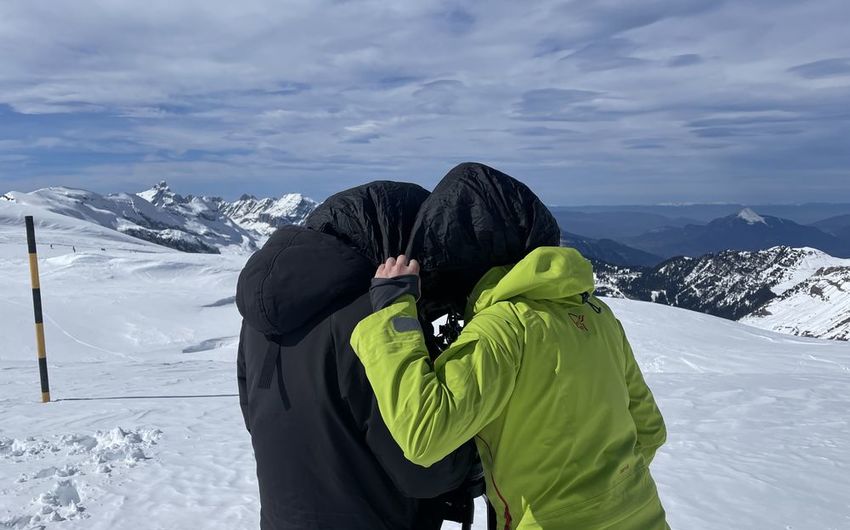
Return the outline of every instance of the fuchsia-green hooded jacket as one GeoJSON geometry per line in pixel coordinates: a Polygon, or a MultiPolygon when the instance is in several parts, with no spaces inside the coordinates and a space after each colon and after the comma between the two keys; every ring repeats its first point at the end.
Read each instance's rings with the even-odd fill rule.
{"type": "Polygon", "coordinates": [[[606,305],[588,294],[594,289],[591,264],[573,249],[542,246],[513,266],[494,267],[479,281],[468,301],[465,328],[457,340],[433,364],[428,356],[422,330],[418,326],[416,301],[412,295],[404,295],[359,323],[350,339],[377,397],[379,409],[391,433],[409,460],[426,467],[436,462],[468,440],[475,439],[487,476],[487,494],[498,515],[498,529],[615,529],[653,530],[669,528],[648,466],[667,435],[663,419],[637,365],[621,325],[606,305]]]}

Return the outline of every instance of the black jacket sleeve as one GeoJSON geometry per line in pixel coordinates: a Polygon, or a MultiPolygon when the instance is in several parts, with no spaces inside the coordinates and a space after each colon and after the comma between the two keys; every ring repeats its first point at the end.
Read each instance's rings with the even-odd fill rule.
{"type": "Polygon", "coordinates": [[[386,427],[375,403],[370,414],[364,419],[366,439],[368,445],[396,486],[401,492],[409,497],[423,499],[433,498],[459,488],[470,474],[475,458],[475,448],[471,442],[464,445],[440,461],[427,468],[422,467],[407,460],[386,427]]]}
{"type": "Polygon", "coordinates": [[[383,469],[392,480],[398,490],[408,497],[422,499],[433,498],[456,489],[461,486],[470,474],[478,457],[473,443],[469,442],[430,467],[426,468],[408,461],[390,433],[382,418],[373,392],[362,365],[347,340],[336,340],[336,346],[345,350],[340,353],[340,387],[343,397],[348,403],[355,421],[365,437],[365,441],[383,469]]]}
{"type": "Polygon", "coordinates": [[[240,338],[238,346],[237,359],[237,378],[239,397],[239,402],[246,428],[250,433],[250,427],[248,411],[248,404],[246,370],[244,352],[244,342],[245,322],[243,321],[240,333],[240,338]]]}

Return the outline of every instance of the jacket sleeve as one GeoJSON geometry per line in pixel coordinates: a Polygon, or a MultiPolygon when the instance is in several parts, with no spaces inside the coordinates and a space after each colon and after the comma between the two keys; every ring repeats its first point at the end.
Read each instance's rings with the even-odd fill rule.
{"type": "Polygon", "coordinates": [[[250,433],[250,428],[248,412],[247,379],[244,352],[244,340],[245,324],[243,320],[238,347],[237,358],[237,378],[239,398],[239,402],[246,428],[250,433]]]}
{"type": "Polygon", "coordinates": [[[637,430],[637,437],[638,449],[644,456],[647,466],[651,463],[658,448],[664,444],[667,435],[664,420],[653,396],[643,377],[621,324],[620,326],[623,336],[623,348],[625,359],[625,376],[629,394],[629,410],[637,430]]]}
{"type": "Polygon", "coordinates": [[[389,306],[374,313],[359,323],[352,334],[351,343],[362,363],[376,396],[380,412],[391,434],[409,460],[424,466],[430,466],[472,438],[499,415],[512,394],[521,359],[524,340],[520,320],[506,304],[498,304],[476,315],[467,325],[453,345],[443,352],[433,365],[428,355],[422,330],[418,323],[414,296],[405,295],[389,306]]]}
{"type": "Polygon", "coordinates": [[[391,435],[379,412],[377,405],[373,399],[370,413],[364,419],[366,442],[384,470],[389,476],[398,490],[408,497],[422,499],[433,498],[454,490],[461,486],[470,473],[477,455],[474,445],[469,443],[462,446],[428,468],[423,467],[408,460],[391,435]]]}
{"type": "Polygon", "coordinates": [[[341,395],[348,404],[357,427],[363,433],[366,443],[382,468],[387,474],[401,493],[410,498],[425,499],[433,498],[454,490],[464,483],[478,457],[473,444],[467,444],[428,468],[410,462],[392,437],[379,411],[376,399],[362,365],[354,353],[349,342],[351,331],[350,327],[342,342],[336,342],[349,351],[339,356],[338,376],[341,395]]]}

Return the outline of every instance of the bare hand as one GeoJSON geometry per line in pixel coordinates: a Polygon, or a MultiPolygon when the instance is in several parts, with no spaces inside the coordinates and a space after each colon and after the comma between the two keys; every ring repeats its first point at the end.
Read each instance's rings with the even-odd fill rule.
{"type": "Polygon", "coordinates": [[[380,265],[376,273],[375,278],[392,278],[407,275],[414,275],[418,276],[420,271],[420,267],[418,263],[415,259],[409,260],[405,255],[401,255],[396,258],[389,258],[385,263],[380,265]]]}

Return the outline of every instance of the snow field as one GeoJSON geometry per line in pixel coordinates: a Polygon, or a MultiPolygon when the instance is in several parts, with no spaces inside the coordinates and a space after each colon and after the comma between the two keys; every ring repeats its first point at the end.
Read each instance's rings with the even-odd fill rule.
{"type": "MultiPolygon", "coordinates": [[[[242,423],[236,395],[235,350],[240,321],[233,299],[237,275],[247,257],[180,254],[116,236],[110,241],[100,227],[46,217],[38,223],[48,359],[54,403],[40,404],[23,219],[0,213],[0,274],[4,278],[0,315],[0,528],[89,529],[249,529],[258,527],[258,496],[250,438],[242,423]],[[75,242],[79,252],[40,243],[50,239],[75,242]]],[[[678,529],[850,529],[850,416],[850,344],[791,337],[667,306],[614,299],[606,301],[622,320],[646,377],[667,420],[669,436],[652,467],[672,527],[678,529]]],[[[485,528],[481,506],[476,528],[485,528]]]]}
{"type": "Polygon", "coordinates": [[[146,453],[159,439],[161,432],[157,429],[141,429],[126,431],[118,427],[106,432],[98,431],[92,434],[67,434],[47,438],[30,436],[22,440],[6,438],[0,438],[0,458],[11,464],[38,464],[39,470],[20,474],[14,482],[20,486],[12,491],[11,495],[24,496],[32,490],[43,491],[27,505],[25,499],[20,499],[24,513],[11,516],[3,522],[4,526],[15,528],[24,528],[41,525],[46,523],[88,518],[78,487],[90,491],[94,484],[105,480],[87,480],[82,478],[95,474],[110,475],[119,473],[125,468],[131,468],[150,458],[146,453]]]}
{"type": "MultiPolygon", "coordinates": [[[[123,528],[170,529],[191,527],[224,529],[258,528],[256,481],[249,437],[242,423],[230,361],[186,361],[167,363],[89,362],[51,365],[51,377],[63,383],[54,393],[60,401],[43,405],[35,399],[9,399],[9,395],[31,393],[38,380],[9,376],[12,386],[0,396],[4,411],[0,417],[0,439],[14,449],[7,453],[0,450],[0,527],[20,528],[95,529],[123,528]],[[75,490],[78,497],[50,497],[56,487],[75,490]],[[60,522],[53,512],[66,519],[60,522]]],[[[1,373],[34,372],[27,363],[14,363],[1,373]]]]}

